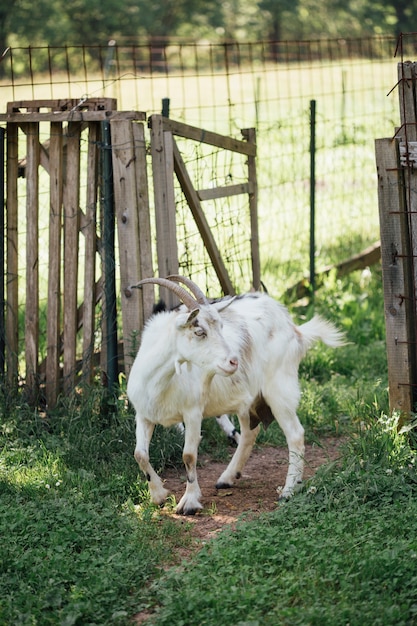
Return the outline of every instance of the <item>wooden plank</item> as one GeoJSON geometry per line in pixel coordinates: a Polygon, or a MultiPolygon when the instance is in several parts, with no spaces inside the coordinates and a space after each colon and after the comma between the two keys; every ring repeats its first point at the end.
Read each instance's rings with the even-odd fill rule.
{"type": "Polygon", "coordinates": [[[243,154],[256,157],[256,144],[249,143],[245,141],[239,140],[203,129],[195,127],[158,115],[152,115],[149,119],[149,124],[152,129],[154,124],[162,124],[165,131],[170,131],[175,135],[194,140],[201,143],[204,143],[243,154]]]}
{"type": "Polygon", "coordinates": [[[84,270],[84,282],[83,319],[82,323],[83,327],[82,368],[83,380],[91,384],[93,373],[93,359],[95,335],[95,310],[96,300],[95,287],[97,240],[97,195],[98,173],[98,145],[100,130],[99,123],[89,123],[88,131],[87,170],[86,205],[85,214],[81,231],[84,236],[85,249],[84,270]]]}
{"type": "Polygon", "coordinates": [[[26,290],[25,317],[25,346],[26,380],[30,401],[34,402],[37,396],[38,374],[39,319],[39,269],[38,240],[39,184],[38,174],[39,168],[39,124],[31,123],[26,126],[27,143],[27,177],[26,200],[26,290]]]}
{"type": "MultiPolygon", "coordinates": [[[[135,157],[134,165],[136,172],[136,184],[139,236],[140,269],[142,278],[153,276],[153,253],[149,198],[149,192],[147,172],[147,157],[144,125],[139,123],[133,123],[132,127],[135,150],[135,157]]],[[[145,322],[152,313],[154,305],[154,294],[149,290],[142,291],[141,297],[142,301],[143,319],[145,322]]]]}
{"type": "MultiPolygon", "coordinates": [[[[173,180],[172,145],[172,136],[168,133],[164,133],[163,116],[156,116],[151,129],[151,145],[155,215],[158,270],[159,276],[164,277],[171,274],[177,274],[179,266],[176,234],[176,213],[173,180]],[[167,168],[167,159],[171,152],[171,159],[167,168]]],[[[178,300],[171,291],[161,288],[160,294],[169,308],[178,304],[178,300]]]]}
{"type": "Polygon", "coordinates": [[[75,384],[76,358],[77,310],[78,264],[79,205],[80,169],[80,124],[72,121],[68,126],[67,151],[64,194],[63,199],[64,212],[63,214],[64,234],[64,353],[63,365],[64,381],[64,390],[68,392],[73,390],[75,384]]]}
{"type": "MultiPolygon", "coordinates": [[[[252,155],[248,155],[248,175],[250,191],[249,192],[249,206],[251,230],[251,254],[253,287],[257,290],[261,289],[261,278],[259,241],[258,222],[258,210],[257,205],[258,201],[257,182],[256,157],[252,155]]],[[[252,145],[256,146],[256,128],[242,129],[242,134],[246,141],[252,145]]]]}
{"type": "Polygon", "coordinates": [[[193,186],[178,148],[174,140],[173,144],[174,164],[175,172],[179,181],[195,221],[202,237],[203,241],[214,267],[224,294],[235,295],[235,290],[229,276],[214,238],[210,229],[203,211],[196,191],[193,186]]]}
{"type": "Polygon", "coordinates": [[[61,289],[61,231],[62,223],[63,161],[63,147],[62,124],[53,122],[50,129],[50,202],[49,225],[49,252],[48,285],[47,326],[47,350],[46,373],[46,398],[48,407],[53,409],[57,400],[59,389],[60,317],[61,289]]]}
{"type": "Polygon", "coordinates": [[[25,100],[13,101],[7,103],[7,112],[12,113],[19,112],[23,108],[32,112],[44,108],[50,109],[51,112],[72,111],[75,109],[80,110],[117,110],[117,99],[113,98],[96,98],[80,99],[68,98],[66,99],[45,99],[25,100]]]}
{"type": "Polygon", "coordinates": [[[6,131],[7,142],[6,201],[7,215],[6,219],[7,259],[7,281],[6,294],[7,302],[5,323],[6,327],[6,365],[7,381],[12,389],[16,388],[18,376],[18,258],[18,196],[17,189],[18,167],[18,125],[8,124],[6,131]]]}
{"type": "Polygon", "coordinates": [[[407,141],[417,141],[416,112],[415,94],[416,84],[416,64],[412,62],[408,61],[403,63],[398,64],[398,81],[399,104],[401,124],[401,129],[400,136],[407,141]]]}
{"type": "Polygon", "coordinates": [[[136,343],[138,332],[143,328],[143,312],[141,304],[141,292],[137,290],[131,290],[130,286],[138,282],[141,278],[140,255],[140,243],[138,221],[135,160],[136,152],[133,136],[132,123],[118,121],[111,124],[113,174],[120,267],[123,338],[125,372],[128,377],[137,347],[136,343]]]}
{"type": "Polygon", "coordinates": [[[121,119],[142,121],[146,121],[146,113],[135,111],[81,111],[77,111],[48,112],[44,113],[40,112],[16,113],[12,113],[0,114],[0,121],[7,122],[23,123],[34,122],[49,122],[53,121],[62,122],[79,122],[110,121],[114,119],[121,119]]]}
{"type": "Polygon", "coordinates": [[[229,197],[237,195],[246,194],[250,192],[250,187],[249,183],[239,183],[239,184],[223,186],[218,187],[199,190],[196,191],[198,198],[202,201],[217,199],[225,197],[229,197]]]}
{"type": "Polygon", "coordinates": [[[414,295],[411,284],[411,277],[408,271],[410,256],[405,199],[403,189],[402,173],[399,168],[399,155],[398,140],[386,139],[377,139],[375,145],[378,179],[378,192],[381,238],[381,250],[384,290],[384,303],[389,383],[390,407],[407,415],[413,408],[413,400],[412,385],[414,380],[415,366],[413,351],[411,343],[415,325],[412,301],[414,295]]]}

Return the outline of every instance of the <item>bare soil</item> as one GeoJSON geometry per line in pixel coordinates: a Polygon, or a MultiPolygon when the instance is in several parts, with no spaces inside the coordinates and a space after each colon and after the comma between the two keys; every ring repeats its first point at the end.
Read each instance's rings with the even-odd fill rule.
{"type": "MultiPolygon", "coordinates": [[[[191,534],[195,540],[188,550],[191,552],[220,532],[227,525],[234,524],[242,514],[254,515],[274,510],[278,500],[277,487],[284,486],[288,465],[288,451],[286,447],[263,446],[255,449],[245,467],[241,477],[231,489],[217,490],[214,483],[227,466],[227,462],[214,462],[208,457],[199,458],[198,479],[202,494],[203,510],[196,515],[186,517],[174,514],[173,518],[182,524],[185,519],[192,524],[191,534]]],[[[306,444],[304,478],[310,478],[320,466],[331,460],[335,460],[339,455],[340,438],[326,438],[319,444],[306,444]]],[[[178,503],[184,492],[186,480],[185,472],[180,469],[171,469],[163,473],[165,485],[175,496],[178,503]]],[[[231,455],[235,451],[231,448],[231,455]]]]}

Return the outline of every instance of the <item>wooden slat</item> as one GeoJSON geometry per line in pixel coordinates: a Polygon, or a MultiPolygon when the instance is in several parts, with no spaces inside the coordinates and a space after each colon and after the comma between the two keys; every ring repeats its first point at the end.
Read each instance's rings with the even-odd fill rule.
{"type": "Polygon", "coordinates": [[[71,111],[75,109],[82,110],[93,110],[91,111],[104,110],[108,111],[117,109],[117,99],[113,98],[90,98],[82,100],[71,98],[65,99],[47,99],[25,100],[13,101],[7,103],[7,113],[19,112],[22,108],[32,112],[44,108],[50,109],[51,112],[71,111]]]}
{"type": "MultiPolygon", "coordinates": [[[[249,204],[251,231],[251,249],[252,275],[253,287],[257,290],[261,289],[260,260],[259,242],[258,221],[258,213],[257,204],[258,200],[257,185],[256,156],[248,155],[248,161],[249,197],[249,204]]],[[[256,147],[256,130],[252,128],[242,130],[242,134],[247,142],[256,147]]]]}
{"type": "MultiPolygon", "coordinates": [[[[135,157],[134,165],[136,172],[136,183],[139,237],[139,247],[141,276],[142,278],[153,276],[153,253],[149,201],[149,193],[147,171],[147,158],[144,125],[139,123],[133,123],[132,127],[135,150],[135,157]]],[[[142,302],[143,318],[145,322],[149,317],[152,312],[154,304],[154,295],[149,290],[145,291],[142,290],[142,302]]]]}
{"type": "Polygon", "coordinates": [[[96,297],[95,290],[97,233],[96,228],[98,165],[98,150],[97,146],[100,129],[98,123],[90,123],[88,129],[87,175],[86,206],[83,226],[81,231],[84,236],[85,249],[84,270],[84,291],[83,314],[83,364],[82,369],[84,381],[90,383],[92,379],[95,330],[95,311],[96,297]]]}
{"type": "Polygon", "coordinates": [[[164,130],[170,131],[175,135],[194,140],[201,143],[204,143],[228,150],[252,156],[256,156],[256,145],[240,140],[239,140],[203,129],[185,124],[159,115],[152,115],[149,119],[149,123],[152,128],[154,124],[162,124],[164,130]]]}
{"type": "Polygon", "coordinates": [[[39,181],[38,177],[39,163],[39,124],[31,123],[26,126],[27,143],[27,179],[26,202],[26,292],[25,319],[25,348],[26,370],[26,383],[31,401],[35,401],[37,389],[39,330],[39,303],[38,228],[39,198],[39,181]]]}
{"type": "Polygon", "coordinates": [[[7,246],[7,281],[6,296],[7,300],[6,317],[6,361],[7,381],[11,388],[16,388],[18,373],[18,198],[17,189],[18,167],[18,127],[13,124],[8,124],[6,133],[7,139],[7,168],[6,172],[7,216],[6,230],[7,246]]]}
{"type": "Polygon", "coordinates": [[[222,288],[225,294],[235,295],[235,290],[229,276],[226,268],[203,211],[196,191],[193,186],[178,148],[174,140],[173,144],[174,164],[175,172],[180,183],[184,194],[186,198],[195,221],[202,237],[205,246],[212,262],[222,288]]]}
{"type": "Polygon", "coordinates": [[[63,201],[64,211],[64,362],[63,366],[64,378],[64,387],[65,391],[71,391],[75,385],[76,355],[77,313],[78,260],[79,207],[80,167],[80,124],[71,122],[68,127],[67,152],[64,195],[63,201]]]}
{"type": "Polygon", "coordinates": [[[23,123],[34,122],[49,122],[53,121],[62,122],[79,122],[110,121],[114,119],[121,119],[143,121],[147,120],[145,112],[131,111],[80,111],[68,111],[49,113],[36,112],[20,113],[12,113],[0,114],[0,121],[7,122],[23,123]]]}
{"type": "Polygon", "coordinates": [[[407,414],[413,409],[412,386],[415,369],[415,365],[410,337],[414,336],[415,328],[412,301],[411,277],[408,269],[411,265],[405,201],[403,187],[402,173],[399,167],[399,155],[398,140],[386,139],[377,139],[375,144],[378,179],[378,192],[381,238],[381,250],[384,290],[384,302],[389,383],[390,407],[407,414]]]}
{"type": "Polygon", "coordinates": [[[123,325],[123,338],[125,373],[128,377],[137,347],[137,336],[144,323],[141,291],[129,289],[132,284],[136,284],[142,277],[140,258],[141,239],[139,233],[137,198],[137,183],[135,161],[138,157],[137,150],[133,137],[132,122],[111,122],[113,173],[120,266],[122,319],[123,325]]]}
{"type": "Polygon", "coordinates": [[[223,186],[212,188],[197,190],[198,198],[202,201],[210,200],[215,199],[249,193],[250,188],[249,183],[240,183],[233,185],[223,186]]]}
{"type": "Polygon", "coordinates": [[[61,237],[62,217],[63,165],[63,147],[62,124],[54,122],[51,126],[50,149],[50,203],[49,226],[49,252],[48,285],[47,330],[46,393],[47,404],[50,409],[56,405],[59,389],[59,355],[61,284],[61,237]]]}
{"type": "MultiPolygon", "coordinates": [[[[179,265],[176,232],[176,213],[173,180],[172,145],[172,134],[164,132],[163,116],[156,116],[151,128],[151,144],[153,179],[156,231],[158,266],[159,276],[164,277],[171,274],[177,274],[179,265]],[[168,159],[171,153],[171,160],[168,159]]],[[[169,308],[178,304],[178,300],[171,291],[161,288],[159,292],[169,308]]]]}

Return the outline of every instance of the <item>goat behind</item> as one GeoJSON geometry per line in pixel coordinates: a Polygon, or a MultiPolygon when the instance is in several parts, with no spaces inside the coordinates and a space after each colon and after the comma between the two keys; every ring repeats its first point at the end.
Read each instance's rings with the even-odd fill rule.
{"type": "Polygon", "coordinates": [[[149,444],[156,424],[167,426],[182,422],[186,425],[183,458],[187,475],[186,491],[177,506],[177,513],[193,514],[202,507],[196,467],[202,419],[232,412],[238,416],[241,434],[238,446],[228,466],[217,481],[216,488],[230,488],[240,476],[253,447],[261,422],[267,423],[276,418],[284,432],[289,450],[289,466],[281,497],[287,498],[293,494],[297,484],[302,481],[304,462],[304,431],[296,412],[300,397],[298,374],[299,363],[313,343],[320,340],[333,348],[344,344],[344,336],[332,324],[317,316],[299,327],[294,324],[286,308],[265,294],[256,292],[209,302],[195,284],[181,276],[167,279],[155,278],[140,281],[160,284],[173,290],[185,305],[178,310],[159,314],[149,319],[143,332],[141,345],[131,371],[127,387],[128,396],[136,411],[136,439],[135,458],[148,480],[152,501],[161,505],[169,494],[149,462],[149,444]],[[193,296],[181,286],[177,282],[183,282],[192,290],[193,296]]]}

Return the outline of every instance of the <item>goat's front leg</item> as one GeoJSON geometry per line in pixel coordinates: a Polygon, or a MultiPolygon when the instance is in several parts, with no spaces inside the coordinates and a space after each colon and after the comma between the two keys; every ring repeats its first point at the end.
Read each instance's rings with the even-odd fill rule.
{"type": "Polygon", "coordinates": [[[183,461],[185,466],[187,478],[186,491],[176,507],[176,512],[180,514],[189,515],[193,515],[199,510],[203,508],[200,501],[201,495],[201,491],[198,483],[196,467],[197,461],[198,449],[201,437],[201,418],[194,416],[187,419],[184,415],[185,431],[185,439],[183,451],[183,461]]]}
{"type": "Polygon", "coordinates": [[[162,505],[165,501],[169,493],[163,486],[162,480],[155,471],[150,463],[149,456],[149,446],[155,426],[156,425],[146,419],[136,415],[136,445],[134,455],[136,460],[147,479],[152,502],[158,505],[162,505]]]}
{"type": "Polygon", "coordinates": [[[236,479],[240,478],[243,469],[250,455],[257,436],[259,432],[259,426],[252,430],[250,428],[250,419],[248,414],[239,417],[240,429],[240,436],[237,448],[228,466],[218,479],[216,486],[217,489],[222,489],[231,487],[234,483],[236,479]]]}

